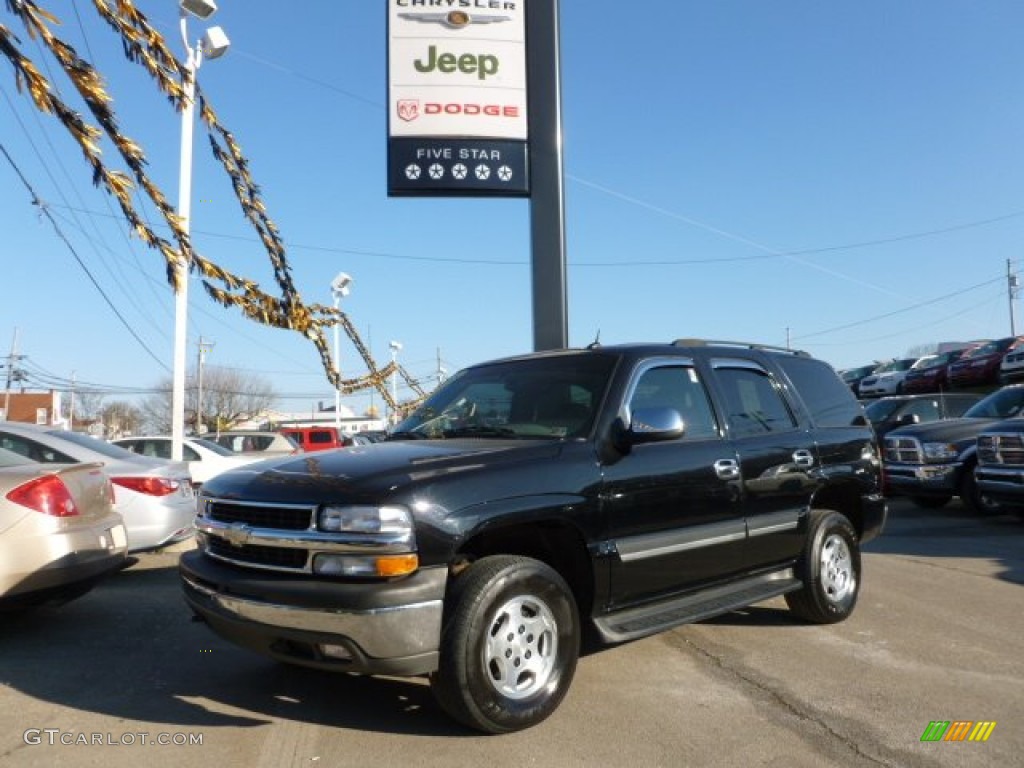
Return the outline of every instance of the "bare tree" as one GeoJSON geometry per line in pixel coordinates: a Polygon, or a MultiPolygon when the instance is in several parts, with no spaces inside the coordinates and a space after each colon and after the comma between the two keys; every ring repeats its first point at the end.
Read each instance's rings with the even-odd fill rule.
{"type": "Polygon", "coordinates": [[[104,426],[106,437],[115,437],[133,434],[138,434],[144,422],[144,413],[137,405],[123,401],[115,401],[103,407],[98,416],[104,426]]]}
{"type": "Polygon", "coordinates": [[[69,420],[73,417],[75,422],[79,424],[92,422],[98,418],[103,407],[104,394],[99,392],[85,390],[69,391],[66,397],[62,398],[61,405],[62,417],[69,420]]]}
{"type": "MultiPolygon", "coordinates": [[[[208,431],[213,432],[230,429],[240,422],[263,414],[276,403],[277,394],[269,383],[258,375],[229,368],[208,365],[203,367],[201,415],[202,432],[208,431]]],[[[169,432],[171,427],[171,379],[167,377],[157,384],[158,394],[149,397],[141,405],[147,431],[162,433],[169,432]]],[[[185,422],[192,430],[196,430],[196,420],[198,389],[196,376],[188,376],[186,382],[185,422]]]]}

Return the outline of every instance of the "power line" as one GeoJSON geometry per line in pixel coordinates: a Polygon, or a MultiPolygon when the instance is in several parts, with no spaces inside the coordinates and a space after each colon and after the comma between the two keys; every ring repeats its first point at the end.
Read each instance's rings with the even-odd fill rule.
{"type": "Polygon", "coordinates": [[[107,305],[124,327],[150,357],[161,367],[167,370],[166,366],[152,351],[129,324],[119,311],[85,264],[74,247],[64,234],[44,203],[39,198],[36,193],[2,143],[0,143],[0,150],[32,197],[32,202],[49,221],[58,237],[62,240],[76,261],[107,305]]]}

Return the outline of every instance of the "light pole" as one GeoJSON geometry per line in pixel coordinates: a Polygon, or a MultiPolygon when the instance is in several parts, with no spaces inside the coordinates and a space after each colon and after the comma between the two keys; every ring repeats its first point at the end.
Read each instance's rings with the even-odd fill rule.
{"type": "MultiPolygon", "coordinates": [[[[331,284],[331,289],[333,297],[333,304],[336,312],[339,308],[341,299],[348,295],[353,279],[347,273],[341,272],[334,279],[331,284]]],[[[340,365],[339,329],[340,322],[336,322],[333,331],[335,370],[340,381],[341,370],[340,365]]],[[[335,389],[335,428],[340,434],[340,383],[335,389]]]]}
{"type": "Polygon", "coordinates": [[[397,358],[398,352],[403,348],[400,342],[392,340],[389,344],[392,355],[392,362],[395,366],[392,375],[392,400],[394,404],[391,419],[392,424],[397,423],[398,414],[397,378],[398,374],[397,367],[397,358]]]}
{"type": "MultiPolygon", "coordinates": [[[[188,37],[187,18],[190,14],[202,19],[208,18],[218,9],[214,0],[180,0],[180,30],[187,54],[184,88],[185,96],[182,111],[182,124],[179,166],[179,196],[178,213],[183,231],[188,235],[190,227],[195,81],[204,56],[210,60],[223,56],[229,46],[229,40],[220,27],[210,27],[193,48],[188,37]]],[[[188,298],[189,266],[183,254],[176,266],[176,283],[171,415],[172,460],[183,460],[188,298]]]]}

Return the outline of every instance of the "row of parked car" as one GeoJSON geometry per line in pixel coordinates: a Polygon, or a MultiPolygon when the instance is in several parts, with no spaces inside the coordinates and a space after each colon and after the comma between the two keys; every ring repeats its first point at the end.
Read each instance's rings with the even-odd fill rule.
{"type": "Polygon", "coordinates": [[[841,377],[860,398],[875,397],[905,393],[925,393],[1001,385],[1024,379],[1024,336],[1012,336],[994,340],[975,342],[960,348],[921,357],[896,359],[882,363],[874,363],[840,371],[841,377]]]}
{"type": "Polygon", "coordinates": [[[98,579],[129,564],[129,555],[172,545],[194,536],[195,490],[217,474],[249,463],[302,452],[370,442],[381,435],[342,435],[333,427],[297,427],[284,431],[231,431],[205,437],[185,437],[182,462],[172,462],[172,439],[168,436],[138,436],[107,441],[59,428],[0,421],[0,610],[69,599],[88,591],[98,579]]]}
{"type": "Polygon", "coordinates": [[[1024,417],[1024,384],[1010,384],[1002,387],[984,397],[978,394],[954,393],[884,397],[866,403],[865,413],[872,422],[881,442],[886,495],[905,496],[923,508],[940,508],[957,496],[966,508],[974,512],[1009,511],[1024,515],[1024,417]]]}

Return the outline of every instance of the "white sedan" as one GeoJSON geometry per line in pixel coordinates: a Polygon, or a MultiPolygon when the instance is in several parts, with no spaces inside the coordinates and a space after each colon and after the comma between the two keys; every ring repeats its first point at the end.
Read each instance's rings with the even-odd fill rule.
{"type": "MultiPolygon", "coordinates": [[[[201,438],[188,437],[183,440],[183,458],[190,471],[193,485],[197,487],[219,473],[260,460],[264,457],[236,454],[212,441],[201,438]]],[[[144,436],[115,439],[111,442],[137,454],[170,460],[172,453],[172,438],[168,436],[144,436]]]]}

